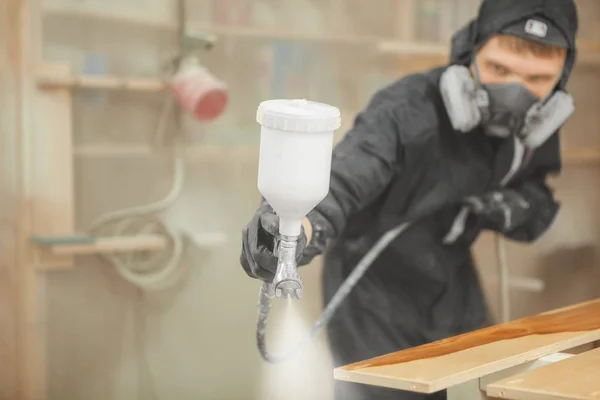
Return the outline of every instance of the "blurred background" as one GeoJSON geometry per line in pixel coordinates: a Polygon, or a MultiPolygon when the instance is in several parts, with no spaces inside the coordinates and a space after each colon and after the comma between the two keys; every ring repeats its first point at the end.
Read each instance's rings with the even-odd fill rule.
{"type": "MultiPolygon", "coordinates": [[[[260,128],[254,117],[260,101],[273,98],[305,98],[329,103],[341,109],[343,125],[335,134],[338,141],[376,90],[406,74],[444,64],[451,34],[475,15],[479,0],[185,0],[185,13],[179,13],[177,0],[3,0],[4,12],[0,12],[0,38],[19,38],[2,46],[0,130],[3,145],[2,278],[0,282],[0,310],[4,320],[19,322],[3,324],[0,359],[17,359],[24,365],[42,365],[34,380],[43,383],[31,399],[72,400],[171,399],[243,400],[260,399],[303,399],[326,400],[332,398],[332,373],[323,333],[306,354],[305,382],[290,394],[267,381],[275,373],[264,365],[255,346],[255,329],[259,283],[247,277],[240,266],[241,229],[249,221],[258,204],[257,175],[260,128]],[[185,141],[185,180],[179,200],[162,214],[169,227],[187,233],[182,262],[184,279],[172,289],[144,294],[95,253],[78,256],[69,268],[52,268],[34,275],[27,271],[28,257],[18,243],[31,225],[28,203],[14,197],[28,190],[14,173],[26,174],[37,153],[14,153],[32,144],[14,134],[36,120],[15,118],[17,86],[45,82],[52,90],[70,93],[69,101],[50,112],[69,117],[71,154],[60,153],[72,163],[72,202],[74,232],[87,232],[94,220],[104,213],[155,201],[167,195],[172,186],[174,169],[165,139],[156,145],[156,132],[163,120],[164,80],[169,75],[169,60],[180,44],[182,16],[187,34],[213,46],[199,51],[200,62],[228,88],[229,104],[214,121],[200,122],[184,111],[179,122],[171,117],[162,132],[182,131],[185,141]],[[18,335],[38,335],[35,352],[18,335]],[[25,66],[14,59],[34,60],[25,66]],[[51,72],[67,66],[63,75],[51,72]]],[[[600,296],[600,112],[600,0],[576,0],[580,15],[580,61],[569,84],[578,109],[563,131],[564,172],[552,181],[563,208],[551,230],[536,245],[498,244],[492,235],[482,235],[474,250],[493,316],[500,320],[498,250],[505,251],[510,275],[510,319],[600,296]]],[[[300,270],[306,288],[300,311],[307,328],[322,312],[319,259],[300,270]]],[[[12,399],[18,388],[15,369],[8,368],[0,375],[0,399],[12,399]]],[[[39,125],[36,135],[51,134],[39,125]]]]}

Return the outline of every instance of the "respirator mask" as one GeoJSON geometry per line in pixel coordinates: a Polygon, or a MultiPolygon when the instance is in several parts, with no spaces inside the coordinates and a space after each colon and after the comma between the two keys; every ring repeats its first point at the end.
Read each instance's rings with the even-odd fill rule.
{"type": "Polygon", "coordinates": [[[487,135],[504,138],[512,136],[517,136],[527,148],[536,148],[540,146],[568,120],[575,110],[574,102],[571,96],[562,90],[552,92],[543,99],[539,99],[520,83],[481,84],[476,64],[474,63],[475,78],[469,68],[461,65],[450,65],[441,76],[440,87],[443,101],[454,129],[461,132],[469,132],[479,125],[487,135]]]}

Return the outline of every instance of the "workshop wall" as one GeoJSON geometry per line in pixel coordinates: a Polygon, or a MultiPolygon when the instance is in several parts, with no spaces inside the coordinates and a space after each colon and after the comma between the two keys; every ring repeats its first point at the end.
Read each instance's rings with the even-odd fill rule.
{"type": "MultiPolygon", "coordinates": [[[[256,186],[259,128],[254,119],[259,101],[277,97],[304,97],[334,104],[343,111],[343,127],[336,133],[339,140],[374,91],[403,74],[437,64],[440,55],[417,56],[413,44],[420,41],[445,46],[451,33],[475,13],[478,0],[378,0],[369,3],[362,0],[188,0],[187,22],[198,31],[214,32],[219,38],[214,49],[204,55],[205,65],[229,86],[231,99],[227,112],[214,124],[204,125],[183,118],[189,145],[186,182],[181,200],[165,215],[172,226],[191,233],[224,237],[225,241],[185,249],[185,278],[173,291],[143,295],[104,262],[92,257],[79,257],[76,269],[48,273],[46,293],[48,399],[53,400],[190,399],[227,400],[272,399],[305,399],[326,400],[331,398],[331,367],[322,334],[316,347],[306,351],[310,364],[309,384],[291,394],[265,386],[268,373],[257,352],[254,334],[259,283],[247,278],[239,264],[241,230],[255,211],[259,195],[256,186]]],[[[78,231],[87,231],[92,220],[103,213],[154,201],[166,195],[172,182],[172,161],[160,151],[153,153],[150,146],[165,94],[86,89],[75,91],[74,108],[76,214],[78,231]]],[[[43,23],[43,59],[69,63],[75,74],[156,77],[165,74],[164,62],[176,46],[175,0],[46,0],[43,23]]],[[[547,288],[540,294],[511,289],[513,318],[600,295],[597,253],[600,240],[600,199],[598,159],[582,164],[566,163],[564,174],[554,183],[564,208],[552,230],[533,246],[506,244],[511,275],[543,279],[547,288]]],[[[571,87],[579,110],[564,132],[563,148],[600,148],[600,115],[594,105],[600,96],[600,62],[576,69],[571,87]]],[[[476,246],[476,255],[492,310],[498,314],[495,268],[496,255],[491,235],[484,235],[476,246]]],[[[301,269],[306,287],[300,311],[309,325],[321,312],[320,262],[301,269]]],[[[583,41],[600,44],[600,1],[580,0],[583,41]]],[[[15,123],[0,118],[3,140],[15,123]]],[[[6,77],[0,74],[2,88],[6,77]]]]}

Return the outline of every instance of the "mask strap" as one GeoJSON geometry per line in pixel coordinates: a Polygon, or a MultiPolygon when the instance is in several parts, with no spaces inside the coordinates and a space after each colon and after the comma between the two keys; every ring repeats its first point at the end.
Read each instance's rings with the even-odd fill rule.
{"type": "Polygon", "coordinates": [[[475,55],[473,55],[472,60],[472,65],[474,73],[475,79],[475,101],[477,106],[480,110],[484,121],[488,120],[491,116],[490,111],[489,97],[487,91],[483,87],[481,82],[480,75],[475,55]]]}
{"type": "Polygon", "coordinates": [[[476,89],[481,89],[482,84],[481,83],[480,74],[476,59],[477,58],[473,57],[472,65],[474,72],[475,77],[476,89]]]}
{"type": "Polygon", "coordinates": [[[478,45],[474,45],[474,47],[472,51],[471,60],[471,64],[473,68],[475,77],[476,85],[476,89],[483,89],[483,85],[481,81],[479,68],[478,67],[476,56],[481,47],[483,47],[485,43],[485,40],[484,42],[478,45]]]}

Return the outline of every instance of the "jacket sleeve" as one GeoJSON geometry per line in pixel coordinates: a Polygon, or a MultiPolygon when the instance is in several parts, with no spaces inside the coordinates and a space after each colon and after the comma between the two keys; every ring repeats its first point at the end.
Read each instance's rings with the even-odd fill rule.
{"type": "Polygon", "coordinates": [[[525,178],[519,179],[508,185],[507,189],[513,190],[521,196],[528,205],[522,223],[503,233],[506,237],[519,242],[534,242],[544,234],[551,226],[555,220],[560,208],[560,204],[556,200],[552,189],[548,186],[547,181],[548,176],[561,173],[562,165],[560,139],[559,132],[555,132],[544,145],[538,149],[532,160],[531,173],[525,178]]]}
{"type": "Polygon", "coordinates": [[[553,191],[547,184],[548,176],[557,175],[561,172],[562,164],[560,137],[560,131],[557,131],[538,149],[531,162],[531,173],[524,179],[518,179],[513,183],[508,185],[509,189],[515,190],[529,204],[523,223],[504,233],[506,237],[519,242],[534,242],[544,234],[553,224],[560,209],[560,204],[556,201],[553,191]]]}
{"type": "Polygon", "coordinates": [[[376,106],[372,103],[356,117],[353,127],[333,149],[329,192],[325,199],[307,215],[313,229],[311,241],[303,253],[301,265],[307,264],[316,256],[323,253],[329,240],[337,237],[343,229],[349,217],[367,206],[381,195],[401,166],[401,148],[398,117],[391,107],[383,105],[376,106]]]}
{"type": "Polygon", "coordinates": [[[538,176],[533,178],[519,182],[510,188],[514,190],[524,199],[527,204],[525,218],[521,224],[505,232],[504,235],[509,238],[521,242],[531,242],[535,241],[545,233],[552,225],[558,213],[560,206],[554,197],[553,192],[548,186],[545,181],[545,176],[538,176]]]}

